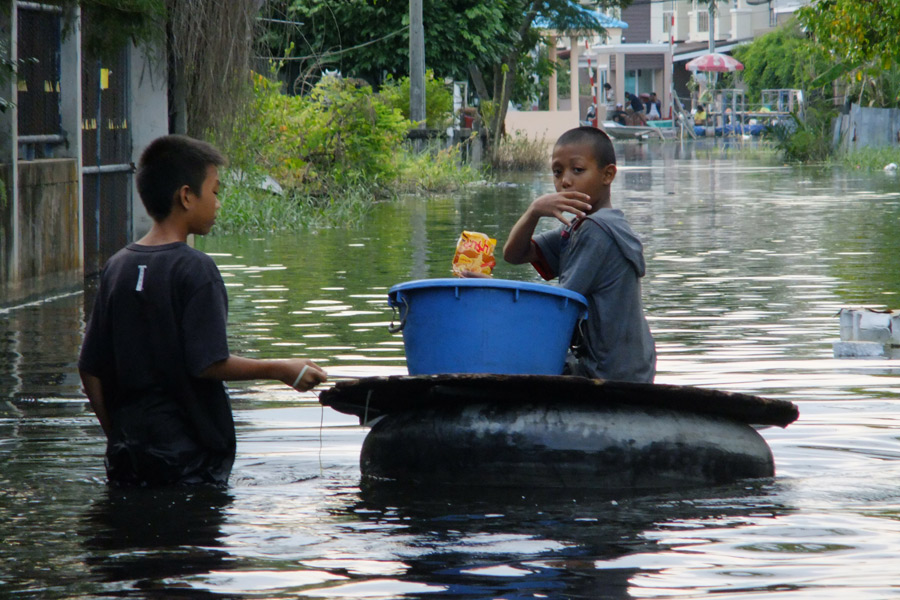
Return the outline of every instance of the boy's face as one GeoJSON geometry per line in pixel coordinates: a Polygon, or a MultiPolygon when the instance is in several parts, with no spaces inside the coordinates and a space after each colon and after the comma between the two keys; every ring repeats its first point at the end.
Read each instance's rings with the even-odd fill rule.
{"type": "Polygon", "coordinates": [[[609,187],[616,175],[616,166],[611,164],[603,166],[599,165],[589,144],[568,144],[554,147],[551,163],[551,169],[553,173],[556,192],[575,191],[589,195],[594,210],[609,205],[609,187]]]}
{"type": "Polygon", "coordinates": [[[215,222],[216,214],[221,205],[217,197],[220,185],[217,166],[211,165],[207,167],[206,176],[202,184],[199,196],[190,192],[190,208],[188,209],[190,226],[190,233],[201,235],[208,234],[215,222]]]}

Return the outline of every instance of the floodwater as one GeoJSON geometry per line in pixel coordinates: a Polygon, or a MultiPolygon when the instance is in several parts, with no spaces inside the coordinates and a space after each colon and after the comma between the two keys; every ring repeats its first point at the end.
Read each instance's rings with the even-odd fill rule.
{"type": "MultiPolygon", "coordinates": [[[[762,430],[775,455],[777,477],[714,488],[633,495],[576,491],[378,488],[361,490],[357,455],[366,432],[354,418],[320,407],[314,394],[299,395],[281,386],[257,382],[232,387],[239,445],[231,486],[226,490],[109,491],[104,482],[102,434],[79,391],[75,363],[89,293],[77,291],[0,313],[0,598],[700,598],[886,598],[900,595],[900,361],[833,358],[832,343],[839,338],[837,312],[842,306],[900,307],[900,180],[888,174],[777,166],[734,158],[719,144],[635,144],[618,146],[620,169],[612,195],[644,240],[649,272],[644,282],[645,305],[659,349],[658,382],[694,385],[788,399],[800,405],[800,420],[788,427],[762,430]]],[[[230,293],[232,350],[248,356],[309,356],[328,366],[332,378],[404,373],[402,340],[388,331],[387,289],[404,280],[446,276],[460,230],[481,230],[502,240],[532,197],[551,188],[548,174],[509,175],[510,185],[474,188],[451,197],[415,198],[379,205],[363,227],[286,235],[211,237],[198,242],[220,265],[230,293]]],[[[497,277],[538,281],[530,267],[499,265],[497,277]]]]}

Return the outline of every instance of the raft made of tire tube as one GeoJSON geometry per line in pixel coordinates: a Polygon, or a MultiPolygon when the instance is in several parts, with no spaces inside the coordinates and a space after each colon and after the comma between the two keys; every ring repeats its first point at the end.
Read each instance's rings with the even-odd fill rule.
{"type": "Polygon", "coordinates": [[[776,473],[771,449],[753,425],[786,426],[798,418],[798,408],[791,402],[693,387],[604,381],[570,376],[447,374],[364,378],[340,382],[320,395],[321,403],[343,413],[352,414],[371,427],[361,449],[360,466],[364,480],[426,484],[507,487],[637,489],[723,484],[746,478],[772,477],[776,473]]]}

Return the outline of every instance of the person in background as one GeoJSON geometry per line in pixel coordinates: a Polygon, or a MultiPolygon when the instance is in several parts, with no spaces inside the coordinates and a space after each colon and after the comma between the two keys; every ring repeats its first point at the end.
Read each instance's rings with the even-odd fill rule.
{"type": "Polygon", "coordinates": [[[639,97],[629,92],[625,92],[625,96],[627,101],[627,105],[626,111],[628,115],[628,124],[634,126],[639,126],[646,125],[646,116],[644,113],[644,106],[639,97]]]}
{"type": "Polygon", "coordinates": [[[603,85],[604,92],[604,96],[608,112],[611,112],[615,105],[616,98],[615,97],[615,92],[610,83],[606,82],[603,85]]]}
{"type": "Polygon", "coordinates": [[[589,306],[582,344],[567,355],[566,374],[593,378],[648,383],[654,381],[657,349],[642,308],[640,279],[646,270],[641,241],[629,225],[622,211],[612,207],[610,188],[617,172],[615,151],[608,135],[602,130],[591,127],[580,127],[566,132],[556,141],[551,162],[555,192],[542,195],[533,201],[513,227],[503,249],[503,259],[512,264],[531,263],[544,280],[558,277],[560,287],[580,293],[587,298],[589,306]],[[561,221],[561,227],[535,235],[538,222],[546,216],[561,221]]]}
{"type": "Polygon", "coordinates": [[[705,126],[707,118],[706,110],[703,104],[699,104],[696,111],[694,115],[694,121],[695,125],[700,125],[705,126]]]}
{"type": "Polygon", "coordinates": [[[661,119],[661,102],[658,98],[655,92],[650,92],[647,105],[647,112],[648,120],[657,120],[661,119]]]}
{"type": "Polygon", "coordinates": [[[609,119],[623,126],[627,125],[627,120],[628,114],[624,109],[622,104],[616,104],[615,108],[612,112],[609,119]]]}
{"type": "Polygon", "coordinates": [[[326,373],[310,359],[261,360],[238,357],[229,352],[226,330],[227,296],[224,282],[212,258],[186,244],[190,235],[205,235],[212,229],[220,202],[218,169],[226,159],[210,144],[185,136],[171,135],[155,139],[142,153],[136,175],[137,190],[154,224],[144,237],[117,252],[105,265],[77,364],[86,394],[107,438],[105,461],[108,481],[115,486],[148,486],[209,484],[224,487],[231,471],[237,448],[231,404],[222,381],[262,379],[277,380],[303,392],[326,380],[326,373]]]}

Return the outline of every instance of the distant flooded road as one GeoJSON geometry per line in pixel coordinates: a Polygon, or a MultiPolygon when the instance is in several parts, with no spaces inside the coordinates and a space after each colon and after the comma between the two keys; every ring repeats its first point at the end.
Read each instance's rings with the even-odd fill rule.
{"type": "MultiPolygon", "coordinates": [[[[618,144],[619,168],[612,196],[644,240],[648,271],[643,286],[645,306],[659,351],[658,380],[792,400],[800,406],[800,420],[787,428],[762,430],[775,455],[777,478],[718,488],[640,495],[524,490],[439,492],[402,486],[360,489],[358,455],[366,431],[352,418],[321,407],[314,394],[299,395],[281,386],[257,383],[232,386],[239,455],[228,490],[109,491],[102,466],[104,438],[80,391],[76,364],[91,288],[0,312],[0,596],[23,598],[678,598],[723,597],[882,598],[898,594],[900,541],[900,361],[833,359],[831,344],[839,338],[837,311],[845,305],[900,309],[900,178],[882,172],[864,173],[814,167],[773,166],[735,155],[721,143],[618,144]]],[[[197,242],[221,267],[230,295],[231,350],[247,356],[309,356],[327,367],[332,378],[405,373],[402,338],[387,331],[392,315],[385,298],[390,285],[413,279],[449,276],[456,240],[463,228],[484,232],[502,241],[532,198],[553,188],[549,173],[509,174],[505,185],[477,186],[447,197],[412,197],[379,205],[361,227],[265,236],[212,236],[197,242]]],[[[531,267],[501,264],[495,277],[539,282],[531,267]]]]}

